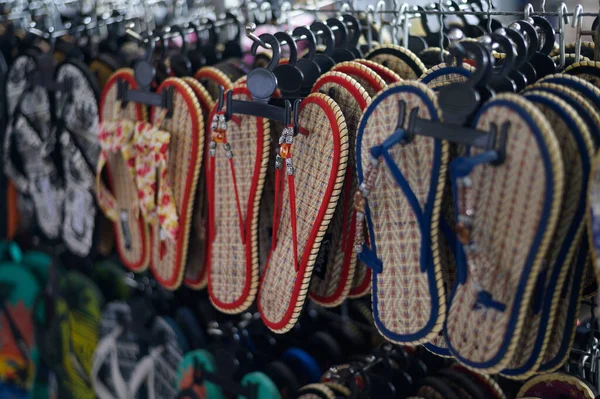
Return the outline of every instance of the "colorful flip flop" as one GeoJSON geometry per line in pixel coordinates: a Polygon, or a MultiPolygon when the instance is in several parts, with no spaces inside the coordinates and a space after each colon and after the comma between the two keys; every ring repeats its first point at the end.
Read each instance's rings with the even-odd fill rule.
{"type": "Polygon", "coordinates": [[[58,83],[69,81],[71,86],[68,92],[56,91],[57,115],[59,119],[57,132],[63,165],[64,193],[62,230],[62,238],[68,250],[81,257],[89,255],[92,250],[94,237],[96,232],[96,207],[94,194],[95,178],[95,167],[98,161],[100,150],[97,134],[99,112],[98,108],[99,90],[96,82],[86,66],[75,60],[69,60],[58,66],[55,71],[55,78],[58,83]]]}
{"type": "Polygon", "coordinates": [[[34,332],[34,322],[33,318],[34,304],[40,292],[41,285],[30,271],[21,264],[5,259],[0,266],[0,330],[1,334],[0,353],[0,395],[4,394],[11,398],[28,398],[33,389],[40,360],[34,332]]]}
{"type": "Polygon", "coordinates": [[[452,353],[462,363],[480,372],[493,373],[506,369],[519,347],[519,339],[542,267],[543,260],[549,248],[557,223],[563,194],[564,172],[559,144],[548,121],[534,105],[520,96],[509,94],[502,94],[484,104],[475,118],[473,127],[486,133],[493,129],[499,137],[506,133],[506,158],[498,165],[489,164],[499,158],[497,151],[473,151],[454,161],[450,168],[458,223],[457,234],[460,243],[457,262],[457,283],[452,295],[445,330],[446,340],[452,353]]]}
{"type": "Polygon", "coordinates": [[[160,107],[152,107],[150,120],[154,128],[159,129],[162,134],[152,134],[153,130],[148,131],[148,135],[136,136],[138,150],[136,156],[137,185],[142,214],[151,227],[151,269],[158,282],[166,288],[172,290],[176,289],[182,284],[187,258],[195,196],[204,153],[204,123],[199,103],[193,91],[183,80],[176,78],[168,78],[157,88],[157,94],[172,89],[173,97],[173,106],[172,115],[166,115],[167,110],[160,107]]]}
{"type": "Polygon", "coordinates": [[[404,127],[415,117],[437,120],[438,114],[435,94],[422,83],[404,82],[392,86],[375,98],[364,114],[358,131],[357,148],[358,175],[361,193],[356,203],[359,212],[356,245],[360,247],[359,259],[373,270],[373,311],[376,326],[386,339],[409,346],[429,342],[438,335],[443,326],[446,305],[438,249],[438,236],[441,200],[444,189],[448,158],[448,144],[431,138],[415,137],[409,144],[403,143],[404,127]],[[361,230],[366,218],[370,241],[367,246],[361,230]]]}
{"type": "Polygon", "coordinates": [[[118,97],[118,88],[119,82],[125,82],[134,90],[137,86],[132,69],[121,69],[114,74],[106,85],[102,94],[100,104],[100,126],[99,139],[102,151],[96,172],[97,179],[96,192],[98,203],[106,216],[113,222],[118,253],[124,265],[129,269],[135,272],[140,272],[146,270],[150,262],[150,232],[144,219],[139,216],[138,195],[136,186],[132,138],[133,130],[129,128],[139,121],[146,121],[146,110],[143,105],[130,102],[123,108],[118,97]],[[108,187],[104,185],[102,171],[106,167],[108,187]]]}
{"type": "MultiPolygon", "coordinates": [[[[322,244],[322,254],[315,264],[314,277],[311,283],[310,294],[311,299],[322,306],[334,307],[342,303],[351,292],[351,287],[357,287],[354,291],[354,296],[364,295],[368,290],[370,279],[370,269],[362,265],[357,265],[356,252],[354,244],[356,221],[356,215],[354,209],[353,194],[356,190],[357,184],[355,170],[355,159],[354,146],[350,145],[348,168],[340,200],[322,244]],[[358,272],[359,276],[355,277],[358,272]]],[[[348,75],[337,72],[328,72],[319,78],[313,88],[312,93],[320,92],[325,94],[335,101],[343,113],[348,132],[348,139],[350,143],[356,142],[356,134],[361,116],[364,110],[371,102],[371,98],[359,83],[348,75]]]]}
{"type": "Polygon", "coordinates": [[[213,355],[209,352],[205,350],[196,350],[186,354],[180,363],[177,369],[177,386],[179,391],[177,398],[212,399],[225,399],[226,396],[221,388],[217,385],[203,379],[204,372],[212,373],[216,373],[216,364],[213,355]]]}
{"type": "Polygon", "coordinates": [[[343,187],[347,165],[349,147],[347,130],[342,111],[326,94],[314,93],[304,99],[300,106],[298,135],[293,137],[293,126],[285,128],[280,141],[280,151],[277,165],[275,209],[273,229],[273,242],[269,260],[262,275],[258,301],[258,307],[265,324],[276,333],[283,333],[290,330],[296,323],[304,306],[314,268],[320,254],[320,249],[343,187]]]}
{"type": "MultiPolygon", "coordinates": [[[[234,115],[229,122],[224,122],[224,115],[215,109],[211,115],[212,125],[212,134],[206,171],[209,211],[208,287],[211,302],[220,311],[226,313],[239,313],[245,311],[254,302],[258,288],[259,263],[258,250],[258,228],[259,208],[266,176],[270,144],[270,123],[266,119],[245,115],[234,115]]],[[[250,91],[242,87],[233,89],[233,99],[251,101],[250,91]]]]}

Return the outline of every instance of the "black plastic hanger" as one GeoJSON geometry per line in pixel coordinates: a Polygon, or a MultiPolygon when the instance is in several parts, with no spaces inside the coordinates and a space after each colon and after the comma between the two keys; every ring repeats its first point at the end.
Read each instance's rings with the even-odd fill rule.
{"type": "Polygon", "coordinates": [[[538,80],[546,76],[556,73],[557,69],[556,65],[550,56],[551,52],[554,50],[554,46],[556,41],[554,28],[550,22],[545,18],[541,16],[533,16],[529,18],[534,22],[534,26],[540,38],[538,49],[530,61],[532,65],[535,69],[538,80]]]}
{"type": "Polygon", "coordinates": [[[356,59],[363,58],[362,52],[358,47],[358,43],[360,38],[362,34],[362,27],[360,22],[357,18],[350,14],[343,14],[342,17],[342,21],[348,25],[351,31],[351,35],[347,43],[347,47],[353,54],[356,59]]]}
{"type": "Polygon", "coordinates": [[[296,66],[297,60],[297,45],[291,35],[285,32],[278,32],[274,35],[281,45],[283,41],[287,44],[290,50],[290,54],[288,64],[282,64],[278,65],[274,68],[273,72],[277,78],[279,87],[284,94],[284,96],[288,93],[293,93],[299,91],[303,83],[304,77],[300,69],[296,66]]]}
{"type": "Polygon", "coordinates": [[[161,29],[156,29],[152,32],[152,36],[157,37],[160,44],[159,57],[154,61],[155,69],[155,81],[158,86],[161,83],[170,76],[171,70],[167,63],[167,47],[168,45],[164,35],[164,31],[161,29]]]}
{"type": "Polygon", "coordinates": [[[516,47],[517,53],[515,61],[515,66],[509,76],[515,82],[518,91],[523,90],[529,83],[527,77],[521,70],[527,62],[528,45],[522,33],[509,27],[504,30],[507,36],[513,43],[516,47]]]}
{"type": "MultiPolygon", "coordinates": [[[[475,38],[482,36],[486,34],[486,32],[481,26],[472,24],[470,23],[465,15],[458,15],[462,25],[457,27],[462,30],[466,37],[475,38]]],[[[460,7],[458,3],[453,0],[449,0],[448,2],[451,11],[460,11],[460,7]]],[[[448,29],[452,28],[449,25],[448,29]]]]}
{"type": "Polygon", "coordinates": [[[506,36],[506,32],[502,29],[496,32],[495,32],[490,35],[492,42],[497,44],[505,55],[505,57],[502,62],[495,66],[490,85],[497,93],[508,92],[517,92],[517,86],[513,79],[510,76],[511,71],[514,70],[516,63],[516,56],[514,51],[513,42],[506,36]]]}
{"type": "Polygon", "coordinates": [[[167,118],[171,118],[173,111],[173,89],[170,87],[164,90],[160,93],[155,93],[151,92],[151,87],[155,80],[156,70],[152,64],[151,59],[154,48],[154,40],[150,34],[144,33],[142,37],[143,42],[146,46],[146,53],[145,57],[138,61],[134,67],[134,76],[138,86],[137,90],[130,89],[127,81],[118,80],[118,92],[117,96],[121,103],[122,108],[126,107],[129,101],[151,106],[159,106],[167,109],[167,118]]]}
{"type": "Polygon", "coordinates": [[[333,58],[333,54],[335,46],[335,37],[331,28],[324,23],[319,21],[318,21],[311,24],[310,29],[315,35],[316,38],[322,37],[325,45],[325,49],[322,53],[317,53],[314,60],[319,66],[321,70],[321,73],[326,73],[337,63],[333,58]]]}
{"type": "Polygon", "coordinates": [[[527,79],[527,84],[533,84],[538,78],[536,69],[531,63],[531,61],[537,52],[539,44],[539,39],[535,27],[527,21],[522,20],[513,22],[509,27],[521,32],[525,38],[527,45],[526,62],[522,65],[520,69],[527,79]]]}
{"type": "Polygon", "coordinates": [[[188,56],[188,45],[186,35],[182,28],[177,25],[175,25],[170,28],[170,31],[178,33],[182,40],[182,46],[179,53],[171,55],[169,59],[170,63],[171,72],[174,76],[179,77],[187,77],[191,75],[192,71],[191,61],[188,56]]]}
{"type": "Polygon", "coordinates": [[[346,24],[336,18],[330,18],[326,20],[326,24],[331,27],[336,27],[335,36],[339,41],[336,38],[336,46],[333,52],[332,58],[338,63],[347,61],[351,61],[355,59],[353,52],[348,49],[348,30],[346,24]]]}
{"type": "Polygon", "coordinates": [[[316,39],[314,34],[309,28],[302,26],[294,29],[292,35],[297,38],[295,42],[302,41],[306,41],[308,45],[308,51],[304,58],[298,59],[296,65],[303,75],[302,91],[308,94],[316,81],[321,74],[321,68],[315,60],[316,55],[316,39]],[[305,37],[302,39],[299,37],[305,37]]]}
{"type": "MultiPolygon", "coordinates": [[[[433,32],[430,27],[427,15],[424,8],[420,6],[416,7],[421,13],[420,19],[425,33],[424,39],[429,47],[439,47],[441,42],[440,39],[440,34],[443,38],[443,48],[447,48],[449,45],[449,40],[447,36],[443,33],[444,29],[444,26],[440,26],[438,32],[433,32]]],[[[444,11],[439,9],[437,3],[431,6],[432,9],[439,11],[444,11]]]]}
{"type": "Polygon", "coordinates": [[[226,14],[226,21],[229,21],[231,26],[232,24],[235,28],[235,33],[233,37],[226,42],[224,50],[222,55],[222,59],[239,58],[243,58],[243,52],[241,46],[241,37],[242,33],[240,25],[240,22],[235,14],[228,12],[226,14]]]}

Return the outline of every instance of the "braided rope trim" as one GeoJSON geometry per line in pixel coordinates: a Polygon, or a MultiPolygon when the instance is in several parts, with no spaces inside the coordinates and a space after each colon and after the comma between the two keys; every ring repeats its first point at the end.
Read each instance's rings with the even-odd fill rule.
{"type": "Polygon", "coordinates": [[[421,75],[428,69],[425,65],[417,55],[413,52],[405,48],[398,45],[387,44],[385,45],[381,45],[372,49],[369,53],[365,55],[364,59],[371,59],[374,55],[373,53],[381,49],[391,49],[398,52],[397,56],[401,61],[405,62],[404,57],[408,57],[408,59],[416,65],[417,69],[411,67],[417,76],[421,75]]]}
{"type": "Polygon", "coordinates": [[[589,60],[591,61],[581,61],[577,63],[575,63],[567,67],[564,71],[564,73],[568,73],[579,67],[591,67],[600,69],[600,61],[593,61],[589,60]]]}
{"type": "Polygon", "coordinates": [[[324,398],[331,399],[335,399],[335,394],[326,384],[317,383],[313,384],[310,384],[303,387],[298,391],[296,398],[301,399],[304,394],[313,394],[320,395],[324,398]]]}
{"type": "MultiPolygon", "coordinates": [[[[573,240],[570,244],[563,264],[558,266],[560,270],[552,298],[547,326],[553,326],[557,310],[561,296],[561,289],[564,284],[577,248],[584,230],[584,226],[582,223],[576,230],[573,240]]],[[[593,155],[593,144],[586,125],[571,106],[563,100],[554,95],[544,92],[532,90],[525,93],[540,96],[550,100],[554,102],[564,109],[574,122],[584,139],[590,159],[593,155]]],[[[515,380],[524,380],[529,378],[536,374],[543,361],[544,357],[552,332],[552,328],[546,328],[543,333],[544,335],[542,346],[535,362],[530,370],[518,376],[502,376],[515,380]]],[[[558,267],[555,265],[549,265],[548,272],[551,273],[553,268],[558,267]]],[[[531,342],[522,342],[523,345],[531,345],[531,342]]],[[[585,210],[589,209],[587,202],[585,210]]],[[[554,243],[560,246],[561,243],[554,243]]],[[[542,316],[540,314],[536,317],[542,316]]]]}
{"type": "Polygon", "coordinates": [[[347,128],[343,114],[337,104],[329,97],[320,93],[313,93],[306,98],[317,97],[325,100],[334,114],[339,131],[340,147],[339,165],[332,165],[337,171],[335,182],[331,196],[309,255],[302,283],[292,316],[285,326],[279,329],[273,331],[280,334],[285,333],[292,329],[297,322],[302,312],[306,298],[308,294],[314,266],[318,255],[321,243],[328,229],[329,224],[334,214],[345,180],[345,175],[347,167],[349,148],[347,128]]]}
{"type": "Polygon", "coordinates": [[[592,390],[587,384],[576,377],[561,373],[556,373],[552,374],[547,374],[538,376],[530,380],[523,385],[516,396],[519,397],[523,397],[529,389],[533,388],[536,384],[547,382],[562,382],[572,386],[580,390],[581,393],[583,393],[586,399],[595,399],[595,395],[592,390]]]}
{"type": "MultiPolygon", "coordinates": [[[[405,345],[418,345],[431,342],[442,330],[445,323],[447,305],[441,261],[439,237],[437,233],[439,229],[439,222],[441,217],[443,197],[446,175],[448,173],[449,151],[449,146],[448,142],[442,142],[442,147],[440,164],[440,168],[432,212],[431,224],[431,244],[434,268],[435,279],[439,302],[438,311],[435,324],[429,333],[424,338],[409,342],[398,342],[391,339],[382,332],[377,323],[375,325],[381,335],[385,337],[387,341],[405,345]]],[[[374,103],[378,97],[385,95],[388,91],[398,87],[403,87],[407,86],[416,87],[426,94],[433,103],[438,115],[442,118],[441,112],[437,102],[437,97],[433,91],[423,84],[415,81],[403,81],[389,86],[387,90],[380,92],[373,100],[374,103]]],[[[363,124],[364,113],[359,124],[359,126],[363,124]]]]}
{"type": "MultiPolygon", "coordinates": [[[[400,83],[403,79],[395,72],[389,68],[383,65],[377,63],[373,61],[365,59],[359,59],[354,61],[371,68],[375,72],[385,79],[382,75],[384,73],[390,78],[400,83]],[[378,72],[378,70],[383,72],[378,72]]],[[[387,83],[390,84],[392,83],[387,83]]]]}
{"type": "MultiPolygon", "coordinates": [[[[119,234],[116,232],[119,228],[118,223],[112,223],[115,239],[115,244],[121,260],[128,270],[138,273],[144,272],[149,269],[150,264],[151,252],[150,248],[151,244],[150,231],[147,222],[136,224],[141,226],[141,234],[143,241],[143,247],[147,250],[142,252],[140,261],[138,267],[132,267],[131,263],[127,261],[120,253],[129,252],[123,249],[123,245],[118,238],[119,234]]],[[[130,68],[120,68],[112,74],[103,90],[100,100],[99,109],[99,116],[102,117],[103,104],[106,108],[107,100],[112,100],[116,101],[116,96],[114,99],[107,97],[112,85],[115,84],[118,77],[127,77],[134,80],[134,71],[130,68]]],[[[148,109],[140,104],[136,104],[136,113],[141,113],[141,118],[139,121],[148,121],[148,109]]],[[[108,186],[112,188],[114,183],[110,174],[110,166],[107,161],[107,169],[110,177],[108,186]]],[[[123,111],[119,110],[118,114],[116,115],[115,120],[120,118],[123,111]]],[[[139,245],[139,243],[131,243],[135,245],[139,245]]],[[[114,102],[110,105],[114,107],[114,102]]]]}
{"type": "MultiPolygon", "coordinates": [[[[365,65],[361,63],[354,61],[348,61],[336,64],[329,72],[339,72],[344,73],[351,76],[348,72],[344,72],[339,69],[349,68],[355,70],[358,77],[361,78],[365,75],[374,80],[375,80],[377,85],[380,90],[388,86],[384,79],[372,69],[365,65]]],[[[364,89],[368,91],[366,87],[364,89]]]]}

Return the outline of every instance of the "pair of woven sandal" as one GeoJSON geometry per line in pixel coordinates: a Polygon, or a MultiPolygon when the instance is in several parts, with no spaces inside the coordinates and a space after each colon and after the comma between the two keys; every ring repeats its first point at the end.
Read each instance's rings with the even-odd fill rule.
{"type": "Polygon", "coordinates": [[[574,329],[588,249],[584,239],[587,187],[596,129],[575,111],[578,93],[594,88],[577,78],[558,75],[546,78],[522,95],[500,95],[485,103],[473,120],[473,127],[481,131],[506,135],[506,157],[499,160],[497,150],[462,149],[461,157],[450,143],[406,133],[415,119],[436,121],[442,119],[435,92],[422,83],[408,82],[395,85],[380,94],[364,112],[358,134],[357,157],[360,186],[359,210],[366,221],[370,243],[366,244],[362,223],[357,226],[357,241],[364,242],[359,258],[373,270],[373,312],[377,328],[388,340],[407,345],[426,344],[427,348],[443,356],[453,356],[471,368],[488,373],[500,372],[512,378],[526,378],[539,370],[550,371],[560,366],[568,352],[574,329]],[[547,87],[552,82],[570,90],[547,87]]]}
{"type": "Polygon", "coordinates": [[[144,105],[134,103],[122,104],[118,97],[118,82],[126,82],[132,90],[137,88],[132,70],[122,69],[114,74],[105,86],[100,105],[101,124],[99,138],[102,149],[97,169],[97,198],[104,213],[114,224],[117,249],[124,264],[132,271],[141,272],[150,265],[157,280],[168,289],[177,289],[183,281],[189,245],[196,246],[195,235],[190,240],[190,234],[197,184],[203,155],[204,137],[204,124],[198,93],[204,92],[199,84],[175,78],[166,79],[156,91],[172,90],[174,99],[172,115],[167,115],[167,111],[156,106],[150,110],[150,119],[146,120],[146,110],[144,105]],[[108,181],[108,187],[104,185],[104,179],[108,181]],[[101,175],[105,169],[107,176],[101,175]]]}
{"type": "MultiPolygon", "coordinates": [[[[357,263],[354,242],[355,215],[352,202],[356,182],[352,150],[360,116],[375,94],[386,87],[388,82],[401,81],[400,77],[390,69],[371,61],[342,62],[319,78],[308,97],[300,105],[297,126],[284,127],[257,117],[234,114],[226,124],[221,116],[225,111],[215,109],[211,115],[214,143],[206,156],[209,161],[206,169],[209,210],[208,288],[212,304],[223,313],[238,313],[244,311],[258,298],[258,308],[266,325],[278,334],[288,331],[297,321],[307,297],[324,306],[337,306],[347,298],[364,296],[370,289],[370,269],[357,263]],[[272,218],[259,214],[267,208],[272,218]],[[266,260],[261,272],[261,252],[266,260]],[[299,133],[294,136],[294,127],[299,133]]],[[[251,96],[243,78],[233,86],[233,100],[251,101],[251,96]]]]}

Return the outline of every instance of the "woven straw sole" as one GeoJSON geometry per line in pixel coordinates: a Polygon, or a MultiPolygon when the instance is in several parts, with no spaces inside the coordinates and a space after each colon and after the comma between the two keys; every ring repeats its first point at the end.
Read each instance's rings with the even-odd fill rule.
{"type": "Polygon", "coordinates": [[[402,78],[396,73],[390,69],[384,66],[373,61],[368,60],[364,59],[358,59],[354,61],[361,64],[369,68],[379,75],[388,85],[402,81],[402,78]]]}
{"type": "Polygon", "coordinates": [[[361,279],[356,282],[356,286],[361,287],[366,279],[368,285],[370,276],[365,265],[357,265],[356,251],[354,245],[354,227],[356,226],[353,195],[357,188],[357,181],[355,171],[355,153],[356,133],[362,112],[371,103],[371,98],[359,83],[347,75],[337,72],[329,72],[324,75],[315,83],[312,92],[322,92],[326,94],[333,94],[332,98],[340,108],[344,116],[348,133],[349,151],[347,172],[342,194],[326,235],[331,237],[331,249],[327,255],[328,262],[325,266],[325,273],[321,276],[315,275],[311,283],[310,296],[313,301],[325,307],[334,307],[340,304],[345,300],[354,284],[357,269],[362,269],[358,274],[361,279]]]}
{"type": "Polygon", "coordinates": [[[559,218],[561,222],[557,227],[550,247],[542,266],[543,275],[537,283],[541,291],[540,298],[534,299],[528,311],[527,320],[522,330],[520,340],[520,350],[516,352],[507,369],[502,373],[507,377],[517,379],[526,379],[535,374],[544,357],[552,331],[548,326],[553,326],[561,297],[561,292],[569,271],[577,260],[575,254],[582,236],[586,203],[585,196],[593,144],[587,126],[568,103],[549,93],[534,90],[523,93],[524,97],[535,104],[544,114],[552,126],[561,149],[565,175],[565,186],[559,218]],[[583,147],[579,146],[578,140],[582,141],[583,147]],[[559,114],[557,108],[563,111],[559,114]]]}
{"type": "MultiPolygon", "coordinates": [[[[124,265],[134,272],[142,272],[148,268],[150,261],[150,233],[147,225],[142,217],[136,217],[137,211],[137,192],[136,185],[121,154],[110,154],[106,168],[109,179],[108,186],[115,197],[119,206],[127,211],[127,223],[131,244],[129,249],[126,244],[126,233],[122,230],[122,222],[113,223],[118,253],[124,265]]],[[[139,121],[146,121],[146,111],[143,105],[130,103],[115,115],[115,107],[117,100],[117,81],[122,80],[128,82],[130,88],[137,88],[132,69],[120,69],[108,80],[101,97],[99,110],[101,121],[107,121],[116,120],[120,118],[139,121]]]]}
{"type": "Polygon", "coordinates": [[[298,399],[335,399],[336,397],[334,391],[325,384],[319,384],[310,384],[303,387],[297,392],[295,398],[298,399]]]}
{"type": "MultiPolygon", "coordinates": [[[[398,144],[389,149],[389,153],[400,172],[415,195],[424,214],[431,217],[430,232],[431,247],[425,249],[431,256],[431,261],[421,258],[421,249],[424,241],[416,214],[387,163],[381,163],[375,185],[369,196],[367,215],[371,242],[383,264],[383,272],[373,275],[373,310],[376,326],[386,339],[406,345],[415,345],[430,342],[441,332],[446,312],[446,304],[440,259],[438,237],[439,222],[449,154],[448,145],[429,138],[418,136],[407,145],[398,144]],[[428,267],[425,273],[421,271],[423,261],[428,267]]],[[[357,151],[359,182],[363,179],[364,168],[370,163],[370,149],[382,143],[395,132],[399,114],[398,102],[402,100],[407,104],[406,113],[418,107],[418,116],[427,119],[438,119],[436,95],[424,85],[416,82],[402,82],[392,86],[377,96],[364,114],[359,128],[357,151]]]]}
{"type": "Polygon", "coordinates": [[[595,87],[600,88],[600,62],[592,61],[580,61],[569,66],[564,70],[564,74],[576,76],[588,82],[593,84],[595,87]]]}
{"type": "Polygon", "coordinates": [[[547,394],[550,390],[552,393],[559,392],[568,395],[569,398],[578,399],[594,399],[595,395],[591,388],[577,377],[562,373],[552,373],[535,377],[525,383],[521,388],[516,396],[520,398],[533,395],[542,397],[543,394],[547,394]],[[558,391],[560,385],[566,385],[571,387],[567,390],[558,391]],[[537,393],[536,386],[540,385],[540,393],[537,393]]]}
{"type": "Polygon", "coordinates": [[[475,207],[470,237],[479,250],[465,255],[465,260],[458,267],[463,270],[463,281],[459,281],[453,292],[445,330],[447,341],[452,353],[464,364],[485,373],[496,373],[506,368],[518,347],[519,339],[542,264],[556,227],[563,193],[564,173],[559,145],[550,125],[541,112],[535,106],[518,95],[502,94],[484,105],[476,118],[476,128],[487,132],[493,122],[500,128],[505,122],[510,121],[506,145],[507,153],[505,162],[497,167],[487,164],[476,166],[470,174],[472,184],[471,195],[475,207]],[[495,302],[506,306],[503,311],[496,308],[479,306],[478,298],[481,292],[487,292],[495,302]]]}
{"type": "Polygon", "coordinates": [[[331,70],[331,72],[337,71],[338,72],[343,73],[351,77],[364,87],[367,93],[372,97],[374,96],[387,86],[383,78],[381,78],[378,74],[368,67],[357,62],[350,61],[336,64],[331,70]]]}
{"type": "MultiPolygon", "coordinates": [[[[206,195],[206,184],[204,169],[206,161],[204,158],[199,175],[195,197],[191,231],[190,236],[191,241],[188,247],[188,252],[184,284],[193,289],[204,289],[207,284],[207,274],[206,257],[208,233],[208,214],[206,195]]],[[[208,118],[214,106],[214,102],[205,88],[196,79],[187,77],[182,79],[191,88],[199,102],[202,113],[204,128],[200,133],[205,147],[207,143],[206,137],[209,123],[208,118]]],[[[206,150],[202,150],[203,155],[206,150]]]]}
{"type": "Polygon", "coordinates": [[[426,67],[416,54],[407,49],[397,45],[388,45],[379,46],[370,51],[364,58],[386,66],[397,74],[400,78],[408,80],[417,80],[427,69],[426,67]]]}
{"type": "Polygon", "coordinates": [[[302,102],[299,115],[300,133],[296,136],[292,149],[295,170],[294,177],[296,210],[297,214],[298,272],[294,264],[293,241],[291,222],[289,184],[285,185],[280,197],[282,206],[277,241],[271,251],[268,263],[262,276],[258,302],[258,307],[265,325],[277,333],[285,333],[293,327],[300,316],[309,289],[309,285],[320,248],[342,192],[347,166],[349,146],[346,125],[342,112],[335,102],[323,94],[313,93],[302,102]]]}
{"type": "Polygon", "coordinates": [[[468,64],[463,63],[462,67],[450,66],[445,64],[441,64],[433,67],[428,70],[422,75],[420,76],[419,81],[427,85],[433,89],[446,86],[453,83],[465,83],[474,70],[474,68],[468,64]]]}
{"type": "Polygon", "coordinates": [[[214,67],[207,66],[199,69],[195,74],[194,77],[204,85],[211,96],[215,102],[218,98],[219,94],[219,86],[223,86],[225,92],[229,91],[233,86],[231,79],[222,71],[214,67]]]}
{"type": "MultiPolygon", "coordinates": [[[[232,314],[243,312],[254,302],[258,288],[259,263],[258,246],[258,231],[259,209],[265,181],[270,151],[270,122],[266,119],[245,115],[236,115],[228,122],[227,139],[231,146],[234,156],[233,160],[244,225],[245,245],[242,241],[230,166],[222,145],[218,145],[214,159],[215,170],[207,169],[207,181],[209,185],[209,227],[208,284],[210,300],[219,311],[232,314]]],[[[250,92],[244,88],[234,88],[233,99],[251,101],[250,92]]],[[[207,156],[209,163],[214,161],[207,156]]],[[[211,120],[216,110],[211,115],[211,120]]]]}
{"type": "MultiPolygon", "coordinates": [[[[160,125],[160,129],[170,133],[169,150],[167,172],[168,179],[173,192],[179,220],[179,230],[175,241],[167,240],[161,241],[159,231],[160,225],[152,225],[151,268],[156,279],[166,288],[172,290],[176,289],[181,285],[187,261],[189,239],[194,206],[194,201],[203,154],[204,142],[204,124],[200,107],[195,94],[183,80],[176,78],[168,78],[159,87],[157,92],[173,88],[173,115],[169,118],[165,118],[160,125]]],[[[152,107],[151,120],[153,124],[158,116],[160,108],[152,107]]]]}

